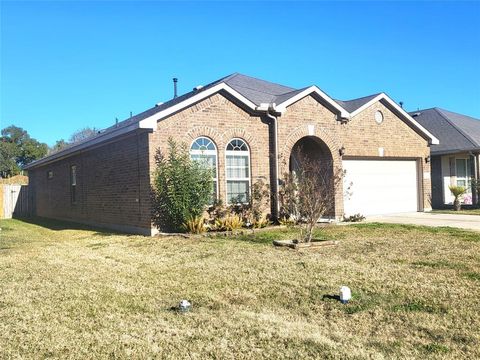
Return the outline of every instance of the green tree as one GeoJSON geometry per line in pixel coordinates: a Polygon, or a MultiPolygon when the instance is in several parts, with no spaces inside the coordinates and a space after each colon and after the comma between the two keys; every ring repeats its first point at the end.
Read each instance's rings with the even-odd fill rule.
{"type": "Polygon", "coordinates": [[[1,166],[0,171],[2,177],[8,177],[20,173],[22,167],[32,162],[45,156],[48,151],[48,147],[45,143],[41,143],[35,139],[31,138],[29,134],[22,128],[12,125],[1,130],[1,134],[0,161],[1,166]]]}
{"type": "Polygon", "coordinates": [[[0,177],[4,178],[18,174],[21,170],[19,166],[16,161],[17,156],[19,152],[17,146],[13,143],[2,140],[0,143],[0,177]]]}
{"type": "Polygon", "coordinates": [[[191,160],[189,154],[187,147],[184,145],[177,145],[171,137],[168,141],[168,154],[164,155],[160,150],[157,150],[156,157],[156,166],[154,182],[154,199],[153,220],[156,226],[165,231],[180,232],[185,230],[184,225],[188,220],[201,216],[206,207],[210,201],[213,188],[212,176],[211,169],[207,168],[204,164],[191,160]]]}
{"type": "Polygon", "coordinates": [[[53,147],[51,147],[50,152],[57,152],[62,150],[67,147],[68,147],[69,143],[64,140],[65,139],[59,139],[61,140],[57,140],[53,147]]]}

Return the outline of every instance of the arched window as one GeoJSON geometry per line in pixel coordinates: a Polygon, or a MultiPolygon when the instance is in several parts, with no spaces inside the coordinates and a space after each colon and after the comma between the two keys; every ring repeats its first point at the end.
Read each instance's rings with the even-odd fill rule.
{"type": "Polygon", "coordinates": [[[212,140],[206,137],[200,137],[195,139],[191,146],[190,151],[190,156],[192,160],[197,161],[203,164],[212,170],[213,186],[212,202],[217,199],[218,188],[217,165],[217,149],[215,145],[212,140]]]}
{"type": "Polygon", "coordinates": [[[226,195],[227,195],[226,199],[227,203],[245,203],[249,201],[250,183],[250,152],[246,143],[240,139],[232,139],[228,144],[226,148],[226,195]]]}

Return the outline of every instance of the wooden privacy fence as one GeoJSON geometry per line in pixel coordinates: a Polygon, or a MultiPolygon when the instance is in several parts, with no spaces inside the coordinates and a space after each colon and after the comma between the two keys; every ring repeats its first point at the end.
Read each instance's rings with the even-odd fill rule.
{"type": "Polygon", "coordinates": [[[28,185],[22,185],[0,184],[0,217],[5,219],[12,218],[13,215],[18,216],[29,216],[31,213],[31,204],[29,196],[29,190],[28,185]]]}

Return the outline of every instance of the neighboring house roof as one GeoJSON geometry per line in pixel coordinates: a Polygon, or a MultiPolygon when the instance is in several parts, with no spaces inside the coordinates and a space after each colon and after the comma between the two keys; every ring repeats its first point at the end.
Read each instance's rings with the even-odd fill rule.
{"type": "Polygon", "coordinates": [[[461,152],[466,151],[480,151],[480,119],[475,118],[449,111],[436,107],[435,108],[420,110],[414,112],[410,112],[414,119],[427,129],[440,140],[440,144],[431,146],[431,154],[444,154],[461,152]]]}
{"type": "Polygon", "coordinates": [[[285,111],[286,107],[306,96],[315,94],[323,99],[343,117],[349,118],[375,102],[381,100],[393,107],[408,121],[433,143],[439,142],[436,138],[420,125],[384,93],[375,94],[357,99],[342,101],[333,99],[317,87],[313,86],[297,89],[236,73],[234,73],[204,86],[172,99],[164,103],[160,103],[153,107],[101,131],[95,136],[78,143],[73,144],[59,151],[25,166],[28,169],[52,161],[127,133],[141,128],[154,130],[158,121],[217,92],[222,91],[228,93],[240,101],[250,110],[255,111],[264,104],[276,104],[279,112],[285,111]]]}

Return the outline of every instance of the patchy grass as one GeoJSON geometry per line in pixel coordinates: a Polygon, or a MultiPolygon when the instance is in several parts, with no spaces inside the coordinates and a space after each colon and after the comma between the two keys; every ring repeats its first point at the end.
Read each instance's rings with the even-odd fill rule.
{"type": "Polygon", "coordinates": [[[480,215],[480,208],[474,209],[476,208],[472,208],[466,209],[465,208],[458,211],[457,211],[450,209],[433,210],[432,213],[435,214],[449,214],[468,215],[480,215]]]}
{"type": "Polygon", "coordinates": [[[0,244],[0,358],[198,358],[236,359],[240,358],[420,358],[480,358],[480,298],[473,293],[478,287],[480,268],[480,234],[461,230],[372,223],[346,226],[330,226],[316,231],[316,238],[341,240],[339,246],[303,251],[277,249],[270,245],[273,239],[293,239],[297,230],[290,228],[277,228],[243,233],[232,237],[150,238],[103,232],[59,222],[28,223],[15,220],[1,221],[0,244]],[[349,285],[353,293],[352,301],[343,306],[337,299],[340,285],[349,285]],[[183,298],[189,299],[194,306],[191,312],[182,315],[171,309],[183,298]]]}
{"type": "Polygon", "coordinates": [[[478,272],[467,272],[462,275],[468,279],[478,281],[480,282],[480,273],[478,272]]]}

